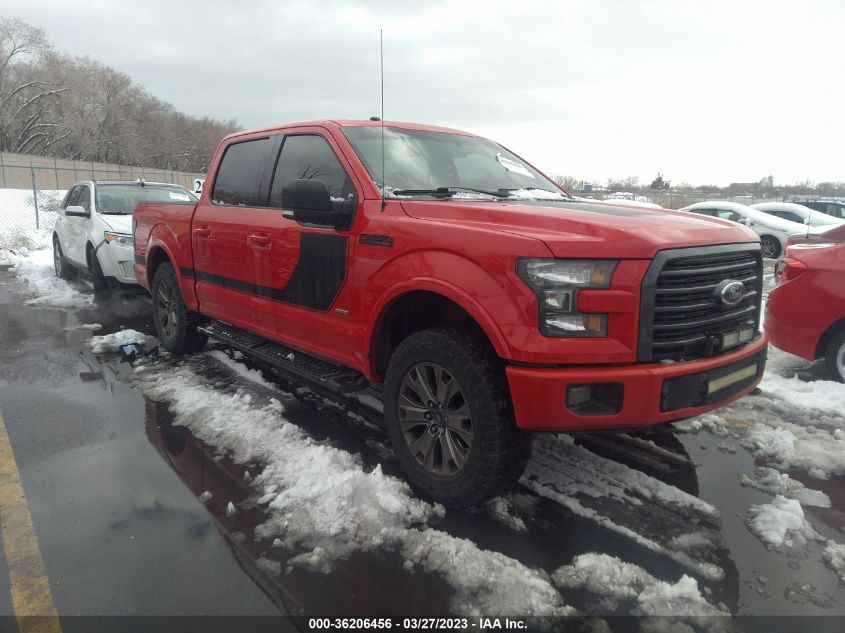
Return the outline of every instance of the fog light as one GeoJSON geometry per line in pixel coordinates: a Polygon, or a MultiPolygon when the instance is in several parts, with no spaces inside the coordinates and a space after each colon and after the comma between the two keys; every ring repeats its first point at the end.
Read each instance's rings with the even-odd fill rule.
{"type": "Polygon", "coordinates": [[[544,315],[545,319],[541,323],[541,331],[545,336],[568,337],[605,337],[607,333],[607,316],[603,314],[572,314],[552,313],[548,312],[544,315]]]}
{"type": "Polygon", "coordinates": [[[612,415],[620,412],[622,407],[624,390],[622,383],[598,383],[594,384],[578,384],[568,386],[566,393],[566,408],[579,415],[612,415]]]}

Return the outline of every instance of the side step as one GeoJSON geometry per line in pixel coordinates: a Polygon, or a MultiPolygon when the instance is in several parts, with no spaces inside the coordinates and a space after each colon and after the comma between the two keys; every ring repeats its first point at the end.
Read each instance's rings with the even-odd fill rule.
{"type": "Polygon", "coordinates": [[[332,363],[268,340],[231,325],[220,322],[213,322],[198,326],[198,330],[223,343],[230,347],[282,371],[318,385],[338,394],[344,394],[365,389],[369,383],[365,376],[355,370],[332,363]]]}

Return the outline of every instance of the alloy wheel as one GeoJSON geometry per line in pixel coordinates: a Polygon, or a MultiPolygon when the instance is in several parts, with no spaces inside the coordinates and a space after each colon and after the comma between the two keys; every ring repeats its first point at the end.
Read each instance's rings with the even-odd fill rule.
{"type": "Polygon", "coordinates": [[[473,433],[471,410],[463,389],[456,377],[438,363],[424,362],[412,366],[406,373],[401,383],[398,403],[400,427],[408,449],[419,465],[431,474],[442,477],[454,477],[463,469],[472,447],[473,433]]]}
{"type": "Polygon", "coordinates": [[[169,283],[163,282],[158,285],[156,296],[156,313],[161,331],[165,334],[167,338],[171,339],[175,336],[177,329],[177,321],[175,295],[174,290],[169,283]]]}

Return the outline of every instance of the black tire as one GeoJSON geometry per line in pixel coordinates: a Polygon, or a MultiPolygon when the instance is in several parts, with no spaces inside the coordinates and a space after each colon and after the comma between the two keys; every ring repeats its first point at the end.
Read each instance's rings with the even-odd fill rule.
{"type": "Polygon", "coordinates": [[[468,335],[452,329],[438,328],[416,332],[401,342],[389,361],[385,383],[385,414],[387,429],[400,465],[413,485],[443,504],[454,507],[470,506],[507,491],[523,472],[529,451],[529,436],[515,427],[505,376],[494,355],[468,335]],[[444,398],[440,398],[441,391],[437,389],[439,415],[436,408],[423,409],[408,404],[420,400],[408,381],[419,385],[427,371],[433,377],[440,370],[448,377],[445,383],[441,372],[438,384],[451,385],[454,379],[457,388],[443,387],[444,398]],[[469,444],[461,440],[459,449],[467,451],[461,457],[462,464],[444,456],[457,442],[458,434],[467,434],[471,440],[469,444]],[[452,415],[455,396],[459,396],[456,408],[469,414],[469,418],[452,415]],[[422,446],[424,435],[429,447],[414,451],[411,446],[422,446]],[[435,455],[429,465],[423,449],[435,455]],[[439,418],[432,422],[432,410],[439,418]],[[439,453],[440,472],[436,473],[439,453]],[[400,400],[404,405],[400,413],[400,400]],[[455,472],[442,472],[457,468],[455,472]]]}
{"type": "Polygon", "coordinates": [[[771,259],[776,259],[780,257],[782,252],[782,247],[780,241],[775,237],[768,235],[761,236],[761,248],[764,258],[771,259]]]}
{"type": "Polygon", "coordinates": [[[175,354],[184,354],[197,352],[204,347],[208,339],[207,335],[198,331],[193,321],[193,317],[187,310],[183,300],[179,283],[172,265],[164,263],[157,268],[154,275],[152,287],[153,316],[157,335],[164,348],[175,354]]]}
{"type": "Polygon", "coordinates": [[[108,293],[110,289],[106,280],[97,256],[96,252],[93,247],[89,245],[88,250],[88,260],[89,268],[92,284],[95,294],[100,295],[104,295],[108,293]]]}
{"type": "Polygon", "coordinates": [[[845,328],[843,328],[828,342],[825,352],[825,358],[829,374],[835,380],[845,383],[845,328]]]}
{"type": "Polygon", "coordinates": [[[66,280],[70,280],[76,278],[77,274],[77,270],[67,262],[63,255],[63,254],[58,237],[54,234],[53,241],[54,271],[57,277],[66,280]]]}

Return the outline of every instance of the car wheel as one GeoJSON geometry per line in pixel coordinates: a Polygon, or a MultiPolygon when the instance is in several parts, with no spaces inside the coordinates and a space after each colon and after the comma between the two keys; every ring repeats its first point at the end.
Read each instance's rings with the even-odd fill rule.
{"type": "Polygon", "coordinates": [[[93,288],[96,295],[103,295],[108,293],[109,288],[95,249],[89,243],[86,253],[86,257],[88,264],[89,272],[93,288]]]}
{"type": "Polygon", "coordinates": [[[197,330],[192,321],[192,317],[185,307],[178,279],[172,266],[166,263],[159,266],[155,272],[153,280],[152,291],[153,316],[157,335],[165,349],[175,354],[193,353],[202,349],[207,341],[208,337],[197,330]]]}
{"type": "Polygon", "coordinates": [[[55,275],[62,279],[69,280],[74,278],[77,276],[77,272],[65,259],[59,243],[58,237],[54,236],[53,243],[53,255],[55,275]]]}
{"type": "Polygon", "coordinates": [[[827,346],[825,356],[828,371],[832,378],[840,382],[845,382],[845,328],[843,328],[831,339],[827,346]]]}
{"type": "Polygon", "coordinates": [[[762,257],[768,259],[775,259],[781,256],[782,247],[778,239],[772,236],[766,235],[761,237],[761,245],[762,257]]]}
{"type": "Polygon", "coordinates": [[[468,336],[456,330],[438,328],[416,332],[401,342],[390,359],[385,382],[385,413],[389,434],[398,460],[410,482],[433,498],[449,506],[469,506],[501,493],[511,487],[524,469],[528,451],[528,436],[515,427],[504,376],[494,356],[468,336]]]}

